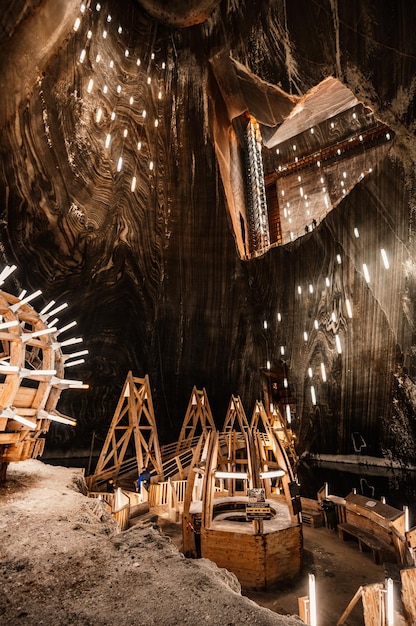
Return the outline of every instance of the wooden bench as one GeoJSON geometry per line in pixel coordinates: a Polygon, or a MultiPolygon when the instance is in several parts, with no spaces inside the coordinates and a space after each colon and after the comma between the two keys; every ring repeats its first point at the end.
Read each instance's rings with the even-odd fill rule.
{"type": "Polygon", "coordinates": [[[384,562],[395,562],[396,558],[393,547],[373,534],[363,529],[357,527],[349,523],[338,524],[338,534],[341,539],[345,541],[352,537],[357,539],[360,552],[370,551],[373,559],[376,564],[381,564],[384,562]]]}

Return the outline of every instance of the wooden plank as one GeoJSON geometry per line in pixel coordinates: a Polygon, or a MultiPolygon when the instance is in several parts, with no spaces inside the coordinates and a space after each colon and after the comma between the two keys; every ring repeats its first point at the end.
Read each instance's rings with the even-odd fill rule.
{"type": "Polygon", "coordinates": [[[408,624],[416,624],[416,568],[412,567],[413,568],[403,569],[400,573],[402,585],[401,596],[404,615],[408,624]]]}
{"type": "Polygon", "coordinates": [[[383,584],[377,583],[372,585],[368,585],[362,588],[362,592],[361,594],[363,605],[364,620],[365,626],[379,626],[383,623],[382,618],[383,614],[381,596],[382,596],[383,584]]]}

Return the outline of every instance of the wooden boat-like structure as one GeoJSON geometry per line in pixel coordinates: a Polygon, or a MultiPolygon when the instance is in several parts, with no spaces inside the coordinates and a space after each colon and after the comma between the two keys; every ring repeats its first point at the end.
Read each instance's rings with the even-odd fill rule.
{"type": "Polygon", "coordinates": [[[239,398],[232,396],[222,432],[214,430],[202,435],[194,456],[188,477],[183,512],[183,544],[185,554],[189,556],[202,556],[233,572],[245,588],[264,589],[280,581],[296,578],[301,573],[303,544],[301,523],[299,518],[300,501],[297,483],[283,443],[260,402],[256,406],[251,424],[247,420],[239,398]]]}
{"type": "MultiPolygon", "coordinates": [[[[28,302],[40,295],[40,291],[28,296],[23,292],[19,298],[4,291],[0,291],[0,483],[6,479],[7,466],[11,462],[16,462],[38,457],[43,453],[45,441],[43,435],[47,432],[52,421],[74,426],[75,420],[61,414],[56,408],[62,389],[87,387],[81,381],[66,380],[64,376],[64,368],[84,360],[69,360],[81,354],[64,354],[61,347],[81,342],[81,338],[62,340],[57,336],[66,332],[74,323],[59,329],[54,324],[59,320],[53,316],[67,304],[55,307],[55,302],[50,302],[39,314],[28,302]]],[[[0,274],[0,286],[16,267],[7,266],[0,274]]]]}

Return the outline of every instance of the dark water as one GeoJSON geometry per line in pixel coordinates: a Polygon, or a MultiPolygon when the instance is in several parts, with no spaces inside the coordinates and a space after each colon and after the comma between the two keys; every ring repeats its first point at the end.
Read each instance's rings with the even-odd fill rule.
{"type": "Polygon", "coordinates": [[[298,477],[301,487],[301,496],[316,499],[318,490],[327,482],[329,486],[329,493],[335,495],[344,497],[356,487],[356,493],[379,500],[383,495],[386,499],[386,503],[398,509],[403,509],[403,505],[409,507],[410,521],[410,527],[416,526],[416,472],[408,470],[404,471],[381,467],[358,466],[352,466],[340,463],[330,464],[326,467],[302,463],[298,470],[298,477]]]}

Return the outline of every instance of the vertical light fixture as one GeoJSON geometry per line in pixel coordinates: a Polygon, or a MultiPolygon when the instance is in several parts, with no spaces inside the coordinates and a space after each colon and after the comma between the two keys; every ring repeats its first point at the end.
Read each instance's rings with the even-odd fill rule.
{"type": "Polygon", "coordinates": [[[309,598],[310,618],[309,622],[311,626],[317,626],[316,611],[316,591],[315,578],[314,574],[309,574],[308,579],[309,577],[309,598]]]}

